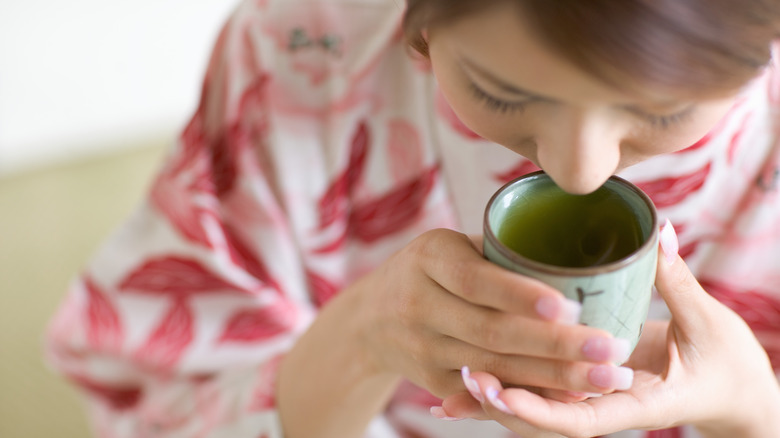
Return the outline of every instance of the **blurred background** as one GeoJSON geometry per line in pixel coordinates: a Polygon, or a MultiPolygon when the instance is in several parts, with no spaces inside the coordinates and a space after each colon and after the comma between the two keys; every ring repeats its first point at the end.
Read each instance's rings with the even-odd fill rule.
{"type": "Polygon", "coordinates": [[[161,157],[194,109],[210,49],[222,23],[238,0],[24,0],[0,0],[0,438],[85,438],[90,436],[78,393],[47,368],[41,349],[45,326],[63,296],[70,278],[80,269],[103,238],[130,212],[144,193],[161,157]]]}

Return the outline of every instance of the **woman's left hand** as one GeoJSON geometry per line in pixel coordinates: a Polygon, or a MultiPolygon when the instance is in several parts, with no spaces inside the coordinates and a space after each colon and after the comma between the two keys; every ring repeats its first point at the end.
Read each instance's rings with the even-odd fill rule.
{"type": "Polygon", "coordinates": [[[780,389],[766,354],[748,326],[738,315],[720,303],[703,290],[676,251],[676,237],[665,229],[667,242],[664,246],[668,255],[660,254],[656,287],[672,312],[671,322],[648,321],[638,346],[627,365],[635,370],[633,386],[629,389],[574,403],[557,401],[520,388],[502,389],[500,381],[488,373],[464,373],[464,379],[474,379],[486,401],[480,405],[465,392],[447,398],[438,414],[458,418],[493,419],[525,437],[590,437],[631,429],[662,429],[684,424],[693,424],[707,437],[761,437],[780,436],[780,389]]]}

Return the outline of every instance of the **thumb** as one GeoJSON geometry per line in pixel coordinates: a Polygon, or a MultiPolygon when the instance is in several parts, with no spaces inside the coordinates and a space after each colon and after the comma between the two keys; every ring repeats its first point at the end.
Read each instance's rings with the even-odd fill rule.
{"type": "Polygon", "coordinates": [[[676,324],[685,331],[702,327],[706,323],[705,310],[714,300],[700,285],[683,260],[678,254],[679,246],[676,233],[671,223],[668,219],[660,231],[659,240],[660,244],[656,278],[655,283],[656,288],[668,307],[676,324]]]}

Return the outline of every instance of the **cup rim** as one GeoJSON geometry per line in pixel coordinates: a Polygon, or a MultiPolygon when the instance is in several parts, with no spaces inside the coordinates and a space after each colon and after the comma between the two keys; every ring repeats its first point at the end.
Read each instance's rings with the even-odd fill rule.
{"type": "Polygon", "coordinates": [[[501,196],[511,187],[525,180],[543,178],[552,179],[542,169],[516,178],[506,183],[492,195],[485,208],[483,220],[483,239],[504,257],[510,260],[512,264],[523,266],[537,272],[551,275],[571,277],[589,276],[617,271],[645,255],[649,250],[657,250],[656,245],[658,230],[658,217],[656,207],[647,194],[634,184],[623,178],[613,174],[608,180],[627,188],[636,194],[649,208],[652,222],[650,234],[643,244],[633,252],[618,260],[605,264],[587,267],[566,267],[542,263],[521,255],[504,245],[497,237],[491,228],[489,223],[491,208],[497,198],[501,196]]]}

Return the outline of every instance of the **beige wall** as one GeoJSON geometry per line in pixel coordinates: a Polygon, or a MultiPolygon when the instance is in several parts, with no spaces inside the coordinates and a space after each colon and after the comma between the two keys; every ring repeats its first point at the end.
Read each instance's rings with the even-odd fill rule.
{"type": "Polygon", "coordinates": [[[161,139],[125,148],[129,152],[16,175],[0,179],[0,438],[84,438],[90,436],[77,393],[46,367],[42,356],[42,339],[45,325],[64,293],[69,279],[77,272],[107,233],[128,214],[144,192],[169,139],[161,139]]]}

